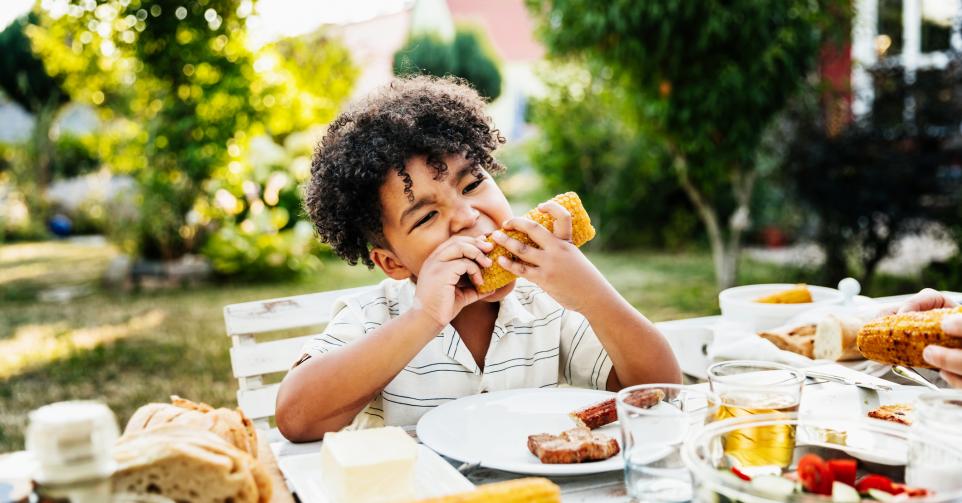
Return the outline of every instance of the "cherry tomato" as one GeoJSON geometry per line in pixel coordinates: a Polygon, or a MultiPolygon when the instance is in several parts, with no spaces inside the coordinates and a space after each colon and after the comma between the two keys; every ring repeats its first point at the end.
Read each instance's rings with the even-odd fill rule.
{"type": "Polygon", "coordinates": [[[857,463],[854,459],[838,459],[834,460],[829,460],[828,465],[833,475],[835,481],[838,481],[854,487],[855,486],[857,463]]]}
{"type": "Polygon", "coordinates": [[[892,494],[897,494],[892,482],[889,478],[881,475],[873,474],[867,474],[860,479],[856,484],[856,488],[860,493],[864,493],[871,489],[877,489],[892,494]]]}
{"type": "Polygon", "coordinates": [[[834,478],[831,470],[826,462],[820,456],[813,454],[807,454],[798,461],[797,471],[803,486],[806,490],[812,493],[824,495],[831,495],[834,478]]]}
{"type": "Polygon", "coordinates": [[[896,483],[892,483],[894,494],[904,494],[908,497],[920,497],[929,495],[929,490],[922,488],[916,488],[907,486],[904,484],[896,483]]]}

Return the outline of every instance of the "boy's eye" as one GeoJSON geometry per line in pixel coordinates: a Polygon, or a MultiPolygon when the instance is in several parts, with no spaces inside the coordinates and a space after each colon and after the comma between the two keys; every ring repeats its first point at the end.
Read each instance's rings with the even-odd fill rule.
{"type": "Polygon", "coordinates": [[[484,180],[477,180],[466,186],[463,190],[463,194],[466,194],[471,192],[477,188],[483,181],[484,180]]]}
{"type": "Polygon", "coordinates": [[[415,223],[413,228],[416,228],[429,221],[437,212],[435,211],[431,211],[415,223]]]}

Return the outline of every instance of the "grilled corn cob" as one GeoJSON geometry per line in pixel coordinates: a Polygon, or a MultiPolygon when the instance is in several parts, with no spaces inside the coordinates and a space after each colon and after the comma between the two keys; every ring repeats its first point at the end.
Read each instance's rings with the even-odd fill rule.
{"type": "Polygon", "coordinates": [[[515,502],[534,503],[551,503],[560,502],[560,488],[549,480],[544,478],[531,477],[481,485],[472,491],[450,495],[420,500],[416,503],[475,503],[498,502],[511,503],[515,502]]]}
{"type": "MultiPolygon", "coordinates": [[[[568,192],[556,196],[550,200],[556,202],[569,211],[572,218],[572,243],[579,247],[595,236],[595,230],[591,224],[590,219],[577,194],[573,192],[568,192]]],[[[492,266],[482,270],[483,284],[478,287],[479,293],[487,293],[508,284],[517,277],[503,268],[498,263],[498,257],[505,256],[514,260],[514,254],[496,243],[494,249],[486,255],[494,262],[492,266]]],[[[535,222],[553,232],[553,219],[549,214],[541,212],[536,208],[526,213],[525,217],[535,222]]],[[[501,230],[509,236],[530,246],[536,246],[534,242],[524,233],[512,230],[508,231],[501,230]]],[[[494,243],[490,236],[486,240],[494,243]]]]}
{"type": "Polygon", "coordinates": [[[755,299],[755,303],[785,304],[811,303],[813,300],[810,292],[805,284],[799,284],[794,287],[766,296],[755,299]]]}
{"type": "Polygon", "coordinates": [[[866,358],[884,363],[917,367],[934,368],[923,359],[922,354],[925,347],[932,344],[951,348],[962,349],[962,339],[945,334],[941,328],[942,319],[949,314],[962,313],[962,307],[957,307],[890,315],[869,322],[860,329],[857,338],[858,349],[866,358]]]}

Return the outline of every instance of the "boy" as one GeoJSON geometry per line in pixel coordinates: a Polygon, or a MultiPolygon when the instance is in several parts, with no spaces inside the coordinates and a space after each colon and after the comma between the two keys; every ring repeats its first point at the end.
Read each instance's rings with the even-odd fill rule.
{"type": "Polygon", "coordinates": [[[277,399],[276,420],[282,435],[293,441],[312,441],[340,428],[414,424],[430,408],[467,395],[514,388],[558,386],[559,382],[612,391],[643,382],[680,382],[680,372],[670,348],[655,327],[624,300],[571,241],[571,217],[565,209],[553,202],[538,208],[555,218],[554,234],[526,219],[512,218],[510,206],[491,176],[505,169],[490,155],[504,140],[485,114],[484,103],[475,91],[458,80],[420,77],[397,80],[340,115],[330,126],[315,152],[305,205],[321,238],[351,264],[377,265],[389,277],[369,292],[337,301],[329,327],[305,345],[303,355],[283,380],[277,399]],[[501,266],[521,277],[518,281],[484,295],[475,291],[493,245],[482,239],[493,232],[493,239],[524,261],[502,261],[501,266]],[[540,247],[529,247],[497,231],[500,227],[526,232],[540,247]]]}

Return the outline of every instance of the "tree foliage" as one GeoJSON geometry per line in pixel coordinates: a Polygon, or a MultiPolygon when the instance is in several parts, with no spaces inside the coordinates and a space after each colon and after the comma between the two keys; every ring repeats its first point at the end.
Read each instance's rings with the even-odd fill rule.
{"type": "Polygon", "coordinates": [[[62,79],[49,76],[44,68],[42,60],[35,55],[26,32],[28,26],[37,24],[38,16],[33,12],[19,18],[5,28],[0,34],[0,87],[8,97],[29,112],[36,114],[46,107],[58,107],[69,100],[69,95],[62,90],[62,79]]]}
{"type": "MultiPolygon", "coordinates": [[[[209,237],[235,224],[235,214],[212,214],[200,211],[211,195],[209,179],[244,173],[252,139],[265,136],[282,143],[289,135],[330,121],[349,92],[358,73],[344,48],[321,34],[302,39],[283,39],[253,52],[246,47],[245,23],[254,3],[247,0],[201,0],[185,3],[162,0],[69,0],[60,11],[44,13],[44,22],[29,35],[48,72],[63,79],[73,98],[97,106],[116,134],[104,135],[102,158],[113,171],[133,174],[140,191],[131,197],[140,211],[131,219],[111,223],[113,237],[126,251],[146,257],[167,259],[202,250],[209,237]]],[[[249,187],[260,187],[260,172],[250,178],[212,189],[236,192],[242,210],[250,201],[244,196],[249,187]]],[[[263,231],[278,234],[289,230],[287,222],[263,231]]],[[[289,220],[292,224],[301,216],[294,211],[289,220]]]]}
{"type": "Polygon", "coordinates": [[[42,60],[34,54],[27,32],[39,22],[36,13],[30,13],[16,20],[0,33],[0,87],[8,97],[34,115],[35,123],[29,146],[29,154],[16,171],[17,184],[30,194],[32,210],[37,211],[43,204],[37,200],[37,194],[52,180],[51,165],[54,152],[50,131],[57,113],[63,105],[69,101],[69,95],[64,91],[62,78],[48,75],[44,68],[42,60]]]}
{"type": "Polygon", "coordinates": [[[687,198],[677,185],[670,169],[671,158],[659,142],[629,110],[636,105],[623,87],[617,86],[605,72],[589,72],[578,64],[552,66],[543,77],[547,84],[547,93],[531,103],[531,121],[538,126],[540,137],[532,143],[531,161],[541,174],[548,191],[552,194],[571,190],[578,191],[599,233],[592,245],[609,248],[636,245],[679,247],[697,234],[698,219],[689,213],[687,198]]]}
{"type": "Polygon", "coordinates": [[[502,83],[501,73],[495,60],[491,55],[491,51],[486,49],[483,37],[480,31],[464,28],[459,28],[452,43],[447,43],[434,36],[428,35],[420,35],[412,38],[400,49],[395,53],[393,69],[396,75],[424,74],[440,76],[452,75],[463,78],[472,84],[482,96],[492,101],[500,96],[502,83]]]}
{"type": "Polygon", "coordinates": [[[827,253],[822,279],[829,285],[848,275],[858,275],[866,288],[870,285],[879,262],[886,257],[899,237],[927,229],[934,222],[942,222],[949,230],[960,229],[958,217],[962,211],[962,150],[960,146],[959,119],[962,115],[962,58],[955,58],[944,71],[924,72],[908,85],[901,70],[880,68],[873,71],[876,90],[872,114],[835,135],[828,133],[823,112],[815,106],[801,107],[797,114],[800,127],[785,163],[785,178],[792,181],[794,192],[810,213],[819,219],[817,239],[827,253]],[[915,112],[912,121],[905,121],[902,111],[908,96],[914,97],[915,112]]]}
{"type": "Polygon", "coordinates": [[[539,21],[541,36],[552,54],[559,56],[582,56],[601,63],[623,78],[618,82],[647,105],[634,108],[649,123],[673,158],[677,178],[698,212],[711,242],[718,282],[723,288],[734,282],[741,235],[749,225],[749,206],[756,177],[755,156],[764,131],[804,80],[812,65],[819,43],[817,4],[804,0],[777,1],[695,2],[676,0],[594,2],[589,0],[527,0],[531,11],[539,21]]]}

